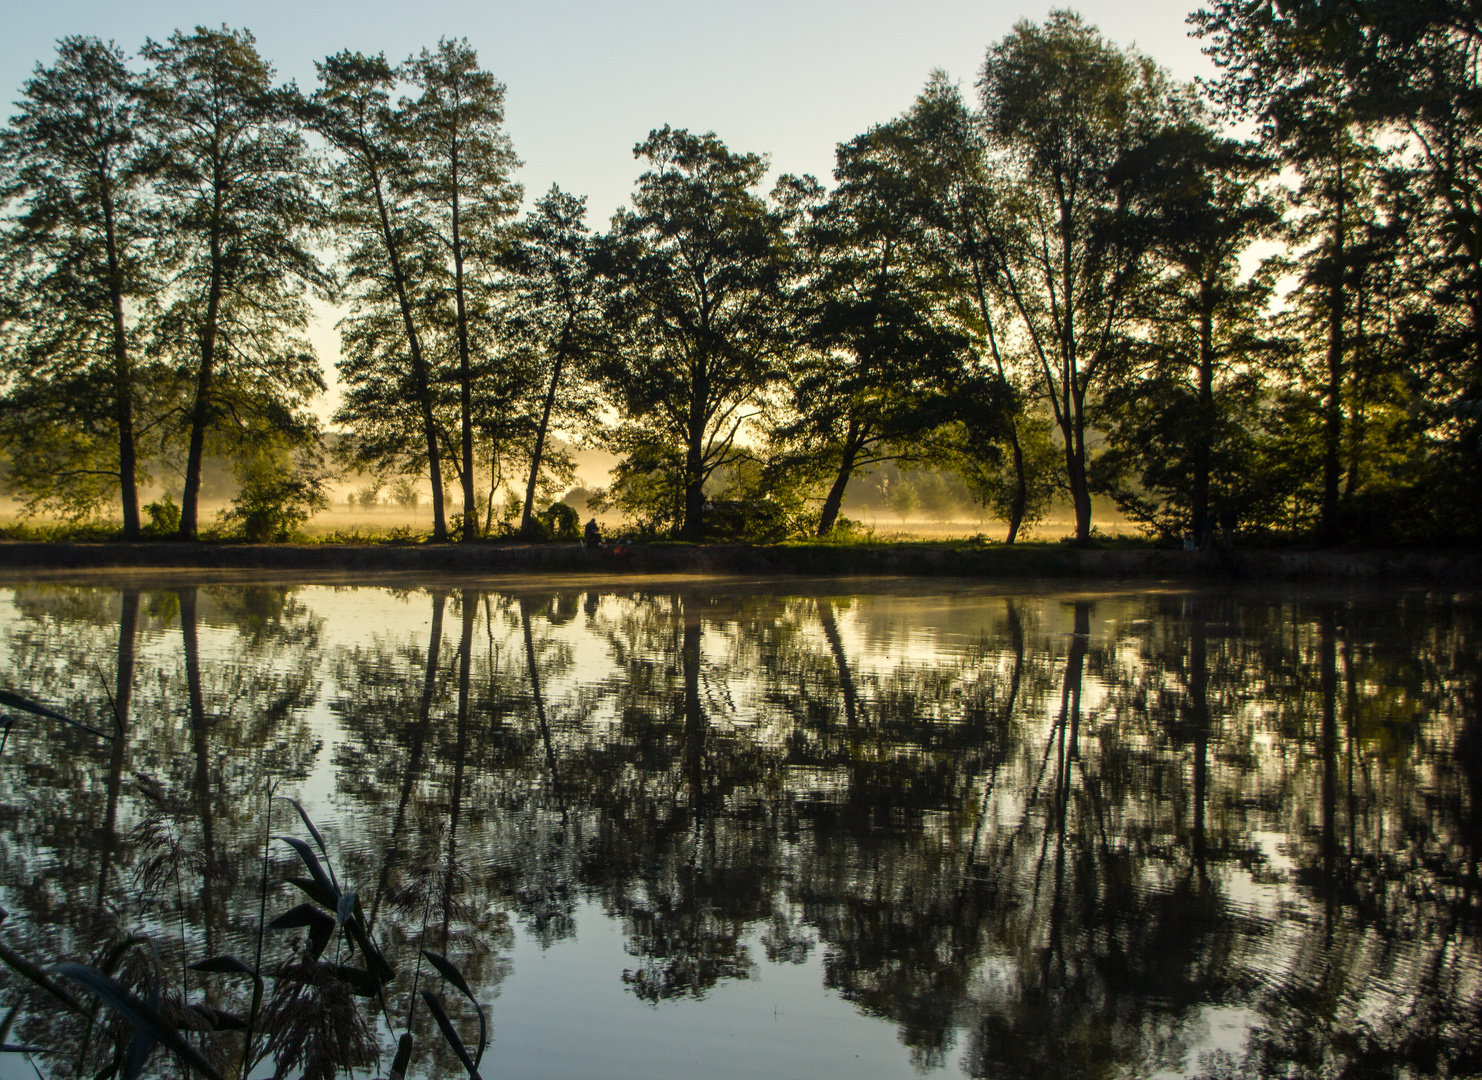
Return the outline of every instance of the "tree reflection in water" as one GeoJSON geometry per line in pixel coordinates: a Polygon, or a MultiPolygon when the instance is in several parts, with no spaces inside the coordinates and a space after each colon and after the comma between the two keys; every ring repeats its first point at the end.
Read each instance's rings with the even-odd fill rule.
{"type": "MultiPolygon", "coordinates": [[[[1482,838],[1482,693],[1475,603],[1417,594],[1080,593],[770,594],[628,581],[613,588],[489,590],[443,584],[397,594],[305,588],[25,586],[10,591],[3,682],[121,736],[106,744],[78,729],[19,722],[0,763],[5,939],[36,957],[86,959],[119,928],[148,930],[190,999],[239,1008],[244,989],[180,972],[187,960],[252,949],[258,926],[257,868],[265,828],[293,828],[293,808],[267,799],[269,787],[310,801],[332,835],[340,876],[358,884],[369,922],[400,968],[385,1018],[418,1031],[426,1076],[459,1071],[412,992],[419,948],[452,956],[486,1002],[507,975],[515,925],[545,948],[571,939],[587,902],[621,925],[628,959],[621,981],[641,1001],[698,1000],[771,964],[821,963],[821,986],[896,1029],[919,1070],[960,1065],[971,1076],[1450,1076],[1481,1072],[1478,853],[1482,838]],[[141,894],[139,823],[160,814],[182,850],[181,901],[141,894]],[[356,609],[370,599],[397,618],[369,628],[356,609]],[[1243,1018],[1224,1045],[1209,1034],[1219,1016],[1243,1018]]],[[[17,1030],[41,1045],[75,1045],[79,1031],[27,996],[17,1030]]]]}

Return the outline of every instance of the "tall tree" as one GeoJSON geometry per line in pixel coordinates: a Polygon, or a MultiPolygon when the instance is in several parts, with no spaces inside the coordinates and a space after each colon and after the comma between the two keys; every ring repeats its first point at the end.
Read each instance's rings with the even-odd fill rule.
{"type": "Polygon", "coordinates": [[[474,472],[474,343],[471,322],[479,317],[473,270],[492,276],[504,237],[503,223],[517,210],[523,191],[509,177],[519,163],[503,129],[505,86],[478,66],[477,54],[465,39],[441,40],[436,52],[425,50],[408,64],[407,73],[420,96],[405,104],[406,134],[413,156],[412,211],[430,230],[442,266],[441,317],[450,329],[459,398],[459,435],[457,465],[464,500],[461,537],[466,543],[477,538],[479,530],[474,472]]]}
{"type": "Polygon", "coordinates": [[[1427,498],[1408,516],[1425,517],[1436,509],[1451,523],[1438,532],[1449,540],[1476,536],[1476,515],[1456,510],[1482,498],[1482,123],[1482,75],[1475,60],[1482,37],[1482,19],[1474,8],[1454,0],[1417,3],[1383,0],[1363,6],[1362,35],[1350,31],[1346,62],[1348,73],[1365,103],[1366,113],[1385,124],[1392,144],[1401,143],[1414,152],[1406,166],[1418,203],[1402,258],[1412,266],[1407,292],[1418,301],[1399,328],[1399,346],[1408,355],[1403,374],[1411,394],[1405,412],[1424,418],[1432,475],[1410,481],[1413,488],[1427,490],[1427,498]]]}
{"type": "MultiPolygon", "coordinates": [[[[592,323],[597,311],[596,281],[592,263],[592,240],[585,226],[585,198],[567,194],[554,185],[525,218],[509,256],[526,336],[541,356],[547,381],[534,438],[520,526],[527,535],[533,529],[533,508],[552,416],[557,407],[564,380],[571,381],[572,369],[582,364],[594,329],[592,323]]],[[[591,402],[579,400],[558,411],[577,417],[591,413],[591,402]]]]}
{"type": "Polygon", "coordinates": [[[427,290],[434,271],[424,262],[431,245],[423,223],[408,212],[405,196],[412,181],[412,160],[405,136],[405,119],[390,103],[398,73],[380,56],[341,52],[317,65],[321,85],[312,102],[313,127],[340,153],[329,172],[327,187],[332,223],[343,245],[343,263],[352,311],[341,326],[347,354],[340,368],[348,390],[337,420],[355,427],[357,457],[381,466],[396,460],[399,471],[406,468],[403,458],[420,459],[431,486],[434,542],[447,540],[440,440],[435,413],[434,373],[424,350],[427,290]]]}
{"type": "Polygon", "coordinates": [[[1346,365],[1351,346],[1348,277],[1351,271],[1354,200],[1365,185],[1374,154],[1366,107],[1350,79],[1345,58],[1359,50],[1360,20],[1328,11],[1328,6],[1306,0],[1284,5],[1251,5],[1219,0],[1193,16],[1199,33],[1212,40],[1207,50],[1224,72],[1215,89],[1217,99],[1231,112],[1258,121],[1264,141],[1302,178],[1298,198],[1314,210],[1306,229],[1317,241],[1307,254],[1307,280],[1323,290],[1322,486],[1319,533],[1325,543],[1340,541],[1340,491],[1344,430],[1346,365]]]}
{"type": "Polygon", "coordinates": [[[665,126],[634,149],[651,166],[638,180],[631,210],[619,209],[600,251],[601,268],[609,284],[606,314],[609,332],[600,361],[600,377],[624,421],[614,440],[665,476],[678,497],[679,536],[693,541],[704,537],[705,484],[715,471],[741,457],[736,442],[743,424],[753,414],[761,392],[779,376],[781,362],[793,339],[788,285],[794,263],[785,212],[756,193],[767,167],[760,155],[732,153],[712,132],[698,135],[665,126]]]}
{"type": "Polygon", "coordinates": [[[919,146],[920,165],[933,188],[939,257],[946,259],[957,275],[962,324],[978,339],[975,372],[1000,407],[967,418],[962,428],[966,440],[958,459],[964,476],[988,505],[1000,506],[1008,525],[1007,543],[1013,544],[1024,526],[1037,517],[1048,500],[1043,470],[1036,469],[1039,424],[1025,414],[1026,396],[1016,381],[1002,325],[1007,320],[1004,284],[1008,281],[1001,238],[1003,215],[1010,212],[997,180],[980,119],[970,114],[956,86],[941,72],[934,72],[907,117],[919,146]],[[996,484],[1002,474],[996,442],[1008,444],[1008,488],[996,484]]]}
{"type": "Polygon", "coordinates": [[[1101,488],[1110,490],[1127,515],[1168,535],[1207,532],[1216,509],[1248,518],[1260,496],[1249,452],[1268,363],[1280,354],[1265,320],[1275,264],[1249,276],[1240,264],[1255,241],[1276,235],[1282,216],[1274,197],[1260,188],[1272,173],[1272,162],[1250,146],[1215,134],[1198,119],[1167,130],[1144,147],[1142,165],[1149,182],[1141,195],[1151,237],[1148,285],[1133,298],[1137,322],[1116,357],[1103,421],[1110,449],[1098,462],[1101,488]]]}
{"type": "Polygon", "coordinates": [[[1147,241],[1133,216],[1134,194],[1143,177],[1129,166],[1130,153],[1160,130],[1173,96],[1163,74],[1148,58],[1115,48],[1075,14],[1056,10],[1042,27],[1022,21],[1007,38],[990,48],[979,81],[987,136],[997,159],[1011,212],[999,217],[999,282],[1042,380],[1042,388],[1063,441],[1068,486],[1075,513],[1077,541],[1090,541],[1091,509],[1086,435],[1090,416],[1116,342],[1130,315],[1128,302],[1142,265],[1147,241]]]}
{"type": "Polygon", "coordinates": [[[835,189],[810,211],[802,233],[810,270],[803,290],[809,348],[798,353],[792,376],[795,421],[784,428],[810,456],[825,455],[833,475],[821,512],[816,534],[825,536],[835,525],[849,480],[860,470],[914,453],[919,436],[951,414],[949,391],[962,371],[964,339],[941,316],[949,282],[932,251],[933,191],[918,164],[918,148],[906,122],[898,121],[875,128],[836,148],[835,189]]]}
{"type": "Polygon", "coordinates": [[[253,427],[247,416],[269,417],[267,427],[281,432],[307,422],[296,410],[325,386],[310,346],[297,334],[307,325],[306,287],[327,287],[330,279],[316,257],[310,234],[320,215],[312,189],[313,162],[295,120],[299,101],[292,87],[273,87],[273,68],[260,56],[249,31],[198,27],[192,34],[176,32],[165,42],[148,41],[141,52],[152,65],[144,84],[162,165],[156,185],[166,225],[175,299],[164,325],[165,346],[181,356],[193,387],[188,407],[188,441],[179,535],[192,539],[197,532],[203,459],[209,430],[224,419],[245,432],[253,427]]]}
{"type": "Polygon", "coordinates": [[[37,70],[24,86],[18,108],[0,139],[0,197],[11,209],[3,228],[5,287],[15,308],[4,320],[9,389],[5,402],[5,438],[12,448],[12,483],[32,494],[32,503],[81,513],[92,510],[115,486],[121,503],[124,539],[137,539],[140,532],[137,435],[139,324],[157,292],[152,243],[156,231],[145,189],[149,143],[137,134],[138,84],[118,47],[94,38],[69,37],[60,41],[55,65],[37,70]]]}

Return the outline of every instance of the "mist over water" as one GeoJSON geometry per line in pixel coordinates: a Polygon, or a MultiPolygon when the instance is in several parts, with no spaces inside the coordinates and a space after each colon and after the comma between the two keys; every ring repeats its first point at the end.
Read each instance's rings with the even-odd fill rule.
{"type": "MultiPolygon", "coordinates": [[[[301,800],[397,970],[385,1011],[401,1030],[420,947],[456,960],[490,1015],[493,1039],[483,1074],[531,1077],[852,1076],[1457,1076],[1482,1072],[1482,965],[1477,858],[1482,836],[1482,646],[1475,595],[1416,591],[993,587],[964,583],[651,581],[483,583],[430,579],[393,588],[218,584],[149,576],[87,584],[13,583],[0,591],[0,683],[121,738],[112,741],[28,715],[14,722],[0,758],[0,890],[6,942],[43,962],[87,958],[120,927],[150,934],[164,966],[256,949],[264,832],[307,837],[288,796],[301,800]],[[186,855],[180,887],[148,888],[142,821],[162,817],[186,855]]],[[[39,1045],[71,1046],[81,1028],[27,995],[16,1031],[39,1045]]],[[[422,1011],[416,1016],[419,1076],[456,1076],[461,1068],[422,1011]]],[[[303,899],[285,880],[303,871],[287,845],[273,843],[268,918],[303,899]]],[[[245,987],[191,972],[187,997],[241,1010],[245,987]]],[[[263,965],[287,955],[293,932],[268,933],[263,965]]],[[[36,1075],[17,1055],[5,1055],[0,1076],[36,1075]]],[[[447,1004],[465,1033],[478,1023],[454,995],[447,1004]]],[[[72,1076],[71,1066],[37,1058],[47,1076],[72,1076]]],[[[6,1009],[22,985],[3,971],[6,1009]]],[[[382,1021],[383,1071],[395,1044],[382,1021]]]]}

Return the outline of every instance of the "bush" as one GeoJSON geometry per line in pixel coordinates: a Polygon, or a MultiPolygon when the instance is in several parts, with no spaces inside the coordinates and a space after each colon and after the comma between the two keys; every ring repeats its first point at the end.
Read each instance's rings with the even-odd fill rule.
{"type": "Polygon", "coordinates": [[[549,538],[560,540],[576,540],[580,538],[580,520],[577,510],[564,502],[556,502],[535,516],[544,527],[549,538]]]}
{"type": "Polygon", "coordinates": [[[181,519],[181,510],[170,495],[166,494],[162,500],[149,503],[144,508],[150,520],[143,527],[142,531],[145,536],[154,537],[168,537],[178,533],[181,519]]]}
{"type": "Polygon", "coordinates": [[[245,463],[239,470],[242,485],[230,508],[218,517],[223,530],[249,542],[257,543],[286,541],[316,512],[328,507],[329,500],[325,490],[328,476],[310,464],[297,467],[275,456],[262,456],[245,463]]]}

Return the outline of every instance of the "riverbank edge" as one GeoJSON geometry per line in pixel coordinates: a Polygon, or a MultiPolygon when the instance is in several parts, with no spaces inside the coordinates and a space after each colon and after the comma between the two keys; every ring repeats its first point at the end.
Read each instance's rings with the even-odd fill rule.
{"type": "Polygon", "coordinates": [[[16,570],[175,569],[492,574],[669,574],[838,577],[915,576],[978,578],[1049,578],[1369,581],[1395,584],[1482,582],[1482,554],[1463,551],[1387,550],[1250,550],[1199,552],[1158,549],[1083,549],[1067,545],[960,547],[906,543],[838,546],[641,544],[621,555],[585,549],[577,543],[444,545],[258,545],[210,543],[112,543],[0,541],[0,568],[16,570]]]}

